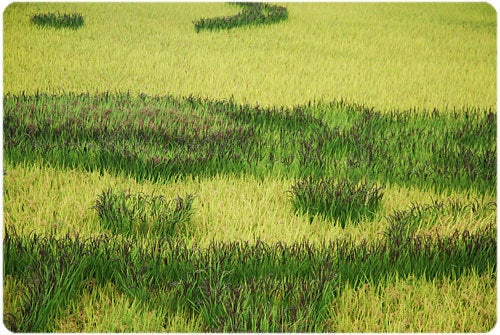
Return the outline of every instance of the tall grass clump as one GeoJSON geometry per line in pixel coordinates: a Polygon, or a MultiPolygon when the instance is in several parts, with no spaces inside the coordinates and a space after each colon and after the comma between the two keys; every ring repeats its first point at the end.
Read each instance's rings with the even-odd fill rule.
{"type": "Polygon", "coordinates": [[[353,181],[346,178],[339,179],[331,178],[318,178],[309,177],[298,181],[293,185],[291,190],[293,205],[296,211],[305,214],[309,214],[311,222],[313,217],[318,214],[328,219],[337,220],[343,228],[347,221],[356,222],[365,217],[372,217],[380,206],[380,202],[383,196],[382,187],[369,182],[367,180],[359,182],[353,181]]]}
{"type": "Polygon", "coordinates": [[[65,28],[69,28],[75,30],[81,27],[84,23],[84,19],[82,15],[78,13],[72,13],[68,14],[66,13],[62,14],[49,12],[51,13],[46,13],[36,14],[31,17],[31,22],[34,24],[43,28],[50,27],[58,29],[65,28]]]}
{"type": "Polygon", "coordinates": [[[192,213],[192,209],[193,195],[187,194],[185,198],[178,197],[173,200],[169,201],[160,195],[156,196],[139,193],[135,194],[127,193],[123,191],[116,191],[110,188],[102,191],[95,202],[94,208],[97,212],[101,225],[115,234],[123,234],[127,236],[147,235],[151,234],[161,237],[170,237],[183,228],[187,229],[192,213]]]}
{"type": "Polygon", "coordinates": [[[230,29],[243,26],[250,25],[272,24],[288,19],[288,11],[286,7],[264,3],[250,3],[243,2],[234,4],[242,7],[242,11],[236,15],[230,16],[211,18],[203,18],[194,22],[196,32],[203,30],[213,30],[230,29]]]}

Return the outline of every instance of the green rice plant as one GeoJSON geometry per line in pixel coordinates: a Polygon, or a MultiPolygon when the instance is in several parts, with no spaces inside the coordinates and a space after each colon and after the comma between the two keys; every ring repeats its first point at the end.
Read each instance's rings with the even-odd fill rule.
{"type": "Polygon", "coordinates": [[[194,22],[196,33],[203,29],[208,30],[217,30],[226,29],[228,30],[237,27],[252,25],[271,24],[286,20],[288,17],[288,11],[286,7],[264,3],[253,3],[237,2],[233,4],[242,7],[242,11],[236,15],[223,17],[209,18],[203,18],[194,22]]]}
{"type": "Polygon", "coordinates": [[[424,227],[430,227],[436,223],[444,215],[450,215],[455,219],[461,214],[465,212],[470,212],[476,217],[480,217],[486,213],[496,210],[496,203],[476,199],[468,204],[456,199],[449,198],[443,201],[432,200],[431,204],[412,203],[407,209],[399,210],[395,210],[387,216],[388,226],[384,233],[388,241],[397,245],[401,244],[405,240],[413,238],[418,232],[418,230],[424,227]]]}
{"type": "Polygon", "coordinates": [[[344,229],[346,222],[357,222],[366,217],[373,217],[380,205],[380,202],[383,196],[382,187],[368,182],[367,180],[360,182],[353,181],[346,178],[341,179],[331,178],[321,178],[317,179],[310,177],[298,181],[292,186],[291,191],[293,205],[296,212],[309,215],[311,222],[314,216],[319,214],[328,219],[337,220],[344,229]]]}
{"type": "Polygon", "coordinates": [[[466,109],[451,115],[441,113],[437,110],[426,112],[395,111],[384,114],[365,107],[337,102],[316,105],[310,104],[288,108],[265,108],[235,103],[232,99],[214,100],[191,96],[180,98],[171,96],[153,97],[103,93],[98,95],[82,94],[15,96],[7,94],[4,98],[4,155],[12,163],[42,161],[46,164],[62,167],[121,174],[139,179],[168,180],[190,176],[213,176],[219,174],[251,174],[256,176],[281,175],[297,178],[335,176],[357,180],[364,178],[387,183],[434,189],[437,193],[452,189],[493,193],[496,182],[496,113],[491,110],[466,109]]]}
{"type": "Polygon", "coordinates": [[[363,107],[351,127],[343,131],[337,131],[340,144],[348,148],[347,165],[350,170],[363,171],[363,174],[393,182],[422,187],[431,187],[440,192],[449,187],[465,189],[469,187],[492,191],[491,185],[496,183],[496,113],[490,110],[481,111],[473,109],[467,109],[460,112],[456,111],[451,115],[444,115],[437,110],[429,111],[416,116],[409,111],[400,111],[385,115],[363,107]]]}
{"type": "Polygon", "coordinates": [[[56,239],[52,236],[41,238],[33,233],[28,241],[20,240],[16,238],[10,239],[7,235],[4,241],[4,256],[10,258],[10,253],[33,247],[33,251],[17,259],[17,263],[7,265],[5,270],[11,273],[16,278],[22,279],[23,289],[20,293],[22,297],[21,317],[14,316],[14,322],[9,323],[12,331],[27,332],[36,332],[41,329],[45,329],[59,314],[61,306],[65,305],[81,291],[81,283],[87,270],[86,259],[82,259],[81,241],[76,236],[76,242],[67,235],[65,239],[56,239]],[[22,269],[21,272],[10,272],[12,266],[18,269],[22,269]]]}
{"type": "Polygon", "coordinates": [[[96,209],[101,225],[115,234],[119,233],[129,236],[147,235],[151,234],[161,237],[170,237],[182,229],[187,229],[192,213],[192,209],[193,195],[187,194],[185,198],[178,197],[172,201],[168,201],[161,195],[157,196],[141,194],[142,193],[134,194],[117,191],[110,188],[102,191],[95,202],[94,209],[96,209]]]}
{"type": "Polygon", "coordinates": [[[69,28],[75,30],[79,29],[84,24],[84,20],[82,15],[78,13],[63,14],[50,12],[46,13],[36,14],[31,17],[31,22],[34,24],[43,28],[48,27],[59,29],[64,28],[69,28]]]}
{"type": "Polygon", "coordinates": [[[492,276],[496,273],[496,226],[492,224],[471,233],[465,230],[446,236],[416,235],[396,243],[387,239],[360,243],[347,239],[332,241],[316,247],[307,242],[289,244],[268,244],[258,240],[254,245],[247,242],[213,243],[203,250],[195,245],[188,247],[182,240],[156,239],[140,243],[118,236],[99,235],[86,239],[68,235],[61,238],[39,235],[19,236],[12,228],[7,228],[4,237],[4,275],[20,281],[24,297],[16,315],[11,316],[12,328],[21,332],[47,332],[65,307],[83,291],[85,282],[94,281],[98,285],[112,284],[118,291],[153,310],[159,304],[175,313],[200,315],[203,331],[326,331],[324,320],[327,316],[327,308],[345,283],[357,286],[367,283],[375,285],[388,281],[396,275],[400,278],[412,276],[425,278],[430,281],[442,277],[456,279],[470,272],[492,276]],[[165,292],[166,296],[159,297],[158,292],[165,292]]]}
{"type": "Polygon", "coordinates": [[[326,309],[333,297],[334,288],[337,284],[335,280],[331,278],[316,279],[296,278],[289,278],[282,280],[277,280],[272,276],[256,279],[252,278],[239,285],[224,285],[220,288],[201,287],[206,290],[206,300],[196,309],[202,316],[206,325],[206,331],[216,331],[233,332],[237,331],[256,332],[279,332],[306,331],[310,332],[323,330],[322,321],[325,316],[326,309]]]}

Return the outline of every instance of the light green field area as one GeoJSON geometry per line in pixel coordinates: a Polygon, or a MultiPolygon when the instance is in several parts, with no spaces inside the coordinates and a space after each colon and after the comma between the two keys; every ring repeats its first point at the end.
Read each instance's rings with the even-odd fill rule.
{"type": "MultiPolygon", "coordinates": [[[[22,241],[32,241],[34,234],[63,238],[76,233],[82,241],[110,233],[95,209],[97,197],[106,189],[126,190],[133,194],[162,195],[168,199],[189,194],[194,196],[188,228],[172,239],[195,249],[178,276],[196,288],[206,288],[202,279],[210,271],[228,276],[210,281],[216,295],[182,291],[181,279],[150,286],[163,272],[173,274],[158,265],[139,289],[130,288],[128,272],[120,282],[120,266],[133,260],[116,261],[116,273],[106,277],[107,266],[96,251],[94,278],[75,279],[71,298],[56,295],[49,284],[41,288],[42,304],[18,292],[29,292],[31,273],[20,267],[31,256],[10,256],[9,273],[3,277],[5,325],[38,328],[43,332],[193,332],[226,331],[303,332],[488,332],[497,322],[496,263],[488,243],[497,237],[487,229],[497,223],[494,162],[496,157],[497,51],[497,21],[494,7],[485,3],[287,3],[288,19],[276,24],[238,28],[227,31],[195,31],[193,21],[201,18],[237,14],[240,8],[226,3],[13,3],[4,10],[4,119],[3,234],[14,228],[22,241]],[[341,227],[337,221],[317,215],[311,218],[294,210],[292,187],[300,177],[323,174],[356,179],[365,176],[383,187],[383,197],[374,215],[341,227]],[[342,240],[354,241],[352,263],[338,255],[332,284],[323,290],[333,295],[300,310],[306,314],[291,313],[303,291],[300,285],[317,282],[309,268],[320,264],[322,244],[342,240]],[[266,261],[238,277],[226,263],[200,269],[190,268],[200,251],[246,241],[251,245],[263,242],[270,246],[266,261]],[[42,12],[81,13],[86,23],[79,30],[39,28],[30,23],[31,15],[42,12]],[[277,321],[281,315],[289,323],[237,327],[217,298],[251,310],[265,311],[262,319],[277,321]],[[387,266],[391,241],[387,236],[394,221],[404,227],[406,219],[416,242],[396,256],[395,267],[387,266]],[[283,267],[271,262],[281,256],[278,246],[305,243],[318,248],[297,272],[289,266],[300,257],[291,255],[283,267]],[[254,282],[269,280],[272,294],[255,285],[254,291],[244,291],[254,282]],[[24,322],[34,305],[43,321],[24,322]],[[176,175],[173,158],[179,158],[179,166],[195,161],[176,175]],[[441,239],[458,243],[442,250],[436,241],[441,239]],[[374,247],[365,267],[361,250],[374,247]],[[194,131],[206,122],[212,122],[205,134],[194,131]],[[468,236],[486,236],[476,246],[468,236]],[[181,98],[191,96],[210,99],[206,102],[181,98]],[[266,309],[267,298],[279,310],[266,309]],[[242,288],[240,300],[230,295],[242,288]],[[295,284],[286,298],[286,284],[295,284]],[[147,138],[165,142],[144,144],[147,138]],[[173,95],[172,101],[153,96],[173,95]],[[419,247],[431,242],[428,253],[419,247]],[[32,98],[15,99],[24,92],[32,98]],[[182,302],[184,296],[201,300],[182,302]],[[60,99],[42,94],[62,94],[60,99]],[[65,93],[90,93],[78,97],[65,93]],[[389,112],[413,109],[406,114],[389,112]],[[255,108],[256,104],[277,109],[255,108]],[[183,130],[177,139],[176,126],[183,130]],[[130,91],[130,96],[113,95],[130,91]]],[[[152,234],[132,237],[132,254],[147,250],[152,234]]],[[[249,322],[259,318],[245,314],[249,322]]]]}
{"type": "Polygon", "coordinates": [[[4,15],[4,91],[13,93],[41,91],[59,93],[67,92],[128,91],[135,93],[187,95],[192,94],[210,98],[226,98],[233,95],[237,102],[265,105],[293,105],[315,100],[341,99],[374,107],[378,110],[419,108],[438,109],[467,106],[496,107],[496,13],[490,5],[483,3],[391,3],[288,3],[289,19],[279,24],[217,32],[195,32],[193,21],[201,18],[235,14],[239,8],[223,3],[167,3],[147,4],[89,3],[85,4],[15,3],[6,8],[4,15]],[[30,24],[30,15],[41,11],[80,12],[85,18],[84,27],[76,31],[40,29],[30,24]]]}
{"type": "MultiPolygon", "coordinates": [[[[4,206],[4,221],[7,226],[15,226],[27,234],[33,232],[43,233],[53,230],[59,237],[74,231],[86,237],[107,232],[100,225],[95,211],[91,209],[99,192],[110,187],[116,189],[126,189],[133,193],[158,194],[171,198],[188,193],[195,194],[194,215],[186,243],[206,247],[213,241],[264,241],[272,244],[279,242],[290,244],[306,240],[315,244],[340,238],[351,237],[358,241],[365,240],[372,241],[381,239],[388,223],[385,218],[394,211],[407,209],[412,203],[428,204],[435,200],[457,199],[464,203],[481,198],[481,194],[454,192],[447,194],[438,194],[413,188],[394,186],[384,190],[382,209],[373,220],[366,220],[342,228],[318,216],[310,224],[307,216],[295,214],[291,204],[289,191],[293,180],[269,178],[263,181],[247,176],[243,178],[223,176],[204,179],[197,178],[167,184],[146,182],[139,183],[127,178],[74,171],[64,171],[36,166],[23,168],[6,166],[8,173],[5,179],[4,196],[7,201],[4,206]]],[[[437,233],[447,235],[464,228],[464,221],[471,232],[486,226],[495,220],[496,211],[487,210],[482,216],[467,210],[458,216],[440,214],[438,219],[420,227],[420,232],[437,233]]],[[[483,202],[495,201],[490,195],[483,202]]]]}

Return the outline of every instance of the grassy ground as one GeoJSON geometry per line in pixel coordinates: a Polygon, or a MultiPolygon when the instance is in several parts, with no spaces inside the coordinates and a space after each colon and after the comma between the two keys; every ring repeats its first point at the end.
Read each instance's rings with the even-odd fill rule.
{"type": "MultiPolygon", "coordinates": [[[[274,25],[219,31],[194,31],[194,19],[236,14],[239,8],[225,4],[81,4],[15,3],[4,12],[4,184],[4,319],[8,329],[21,331],[106,332],[296,331],[353,332],[486,332],[496,323],[496,14],[487,4],[287,4],[289,19],[274,25]],[[166,199],[194,195],[191,212],[186,212],[186,227],[165,238],[153,230],[141,235],[134,226],[111,230],[95,208],[100,195],[109,189],[143,199],[161,195],[166,199]],[[321,205],[303,213],[295,209],[293,187],[301,180],[313,191],[321,177],[370,181],[382,187],[383,196],[371,215],[343,222],[321,214],[321,205]],[[44,11],[81,12],[86,22],[77,30],[40,29],[30,24],[30,15],[44,11]],[[256,108],[255,104],[278,106],[274,109],[256,108]],[[330,102],[334,98],[358,103],[330,102]]],[[[155,217],[143,206],[128,222],[154,224],[155,217]]],[[[133,211],[133,203],[120,207],[124,218],[133,211]]],[[[353,195],[352,187],[341,190],[344,198],[353,195]]],[[[305,201],[305,208],[318,205],[305,201]]]]}

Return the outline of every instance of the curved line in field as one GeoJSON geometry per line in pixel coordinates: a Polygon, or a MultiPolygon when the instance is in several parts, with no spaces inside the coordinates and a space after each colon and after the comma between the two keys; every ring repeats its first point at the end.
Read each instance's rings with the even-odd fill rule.
{"type": "Polygon", "coordinates": [[[243,8],[242,11],[236,15],[232,16],[228,16],[211,18],[202,18],[194,22],[196,33],[203,29],[210,30],[219,30],[224,29],[228,30],[234,28],[243,26],[265,24],[272,24],[288,19],[288,11],[286,7],[272,5],[265,3],[232,3],[243,8]]]}

